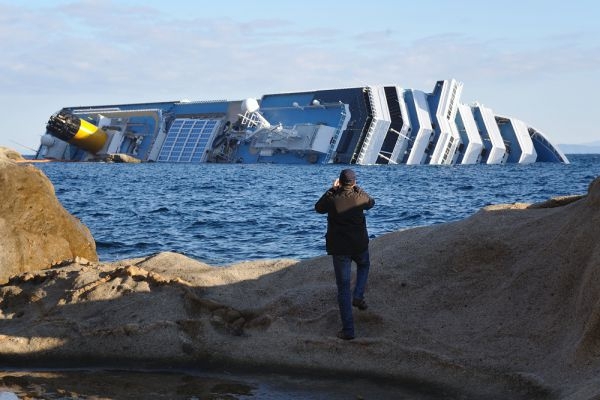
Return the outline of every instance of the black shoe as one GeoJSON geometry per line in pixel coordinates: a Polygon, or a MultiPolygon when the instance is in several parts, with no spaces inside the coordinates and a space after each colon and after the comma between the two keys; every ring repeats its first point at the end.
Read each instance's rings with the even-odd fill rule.
{"type": "Polygon", "coordinates": [[[342,330],[337,333],[337,337],[343,340],[353,340],[355,337],[352,335],[347,334],[342,330]]]}
{"type": "Polygon", "coordinates": [[[353,306],[358,308],[360,310],[365,310],[369,307],[364,299],[353,299],[352,304],[353,306]]]}

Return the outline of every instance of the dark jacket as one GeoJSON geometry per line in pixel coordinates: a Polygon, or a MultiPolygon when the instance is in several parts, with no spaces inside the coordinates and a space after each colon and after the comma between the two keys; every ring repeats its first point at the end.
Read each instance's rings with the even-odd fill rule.
{"type": "Polygon", "coordinates": [[[328,213],[328,221],[326,237],[326,248],[328,254],[337,255],[356,255],[365,251],[368,247],[369,239],[366,225],[366,221],[363,210],[367,210],[373,207],[375,203],[374,199],[357,186],[343,186],[336,189],[332,188],[325,192],[321,198],[316,202],[315,207],[316,212],[323,214],[328,213]]]}

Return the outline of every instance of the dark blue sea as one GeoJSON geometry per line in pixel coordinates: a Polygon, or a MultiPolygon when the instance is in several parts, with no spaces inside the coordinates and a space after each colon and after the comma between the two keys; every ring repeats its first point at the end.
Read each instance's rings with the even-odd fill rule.
{"type": "MultiPolygon", "coordinates": [[[[320,166],[217,164],[170,164],[49,163],[37,165],[54,184],[57,196],[65,208],[80,219],[92,232],[101,261],[110,261],[143,256],[163,251],[174,251],[204,262],[219,265],[245,260],[282,257],[300,259],[323,255],[326,217],[315,213],[313,205],[338,175],[343,166],[337,165],[320,166]]],[[[542,201],[555,196],[585,193],[590,182],[600,174],[600,155],[570,155],[571,164],[539,163],[524,165],[414,166],[353,166],[358,176],[357,183],[375,198],[376,206],[366,213],[369,233],[373,237],[402,229],[463,219],[489,204],[542,201]]]]}

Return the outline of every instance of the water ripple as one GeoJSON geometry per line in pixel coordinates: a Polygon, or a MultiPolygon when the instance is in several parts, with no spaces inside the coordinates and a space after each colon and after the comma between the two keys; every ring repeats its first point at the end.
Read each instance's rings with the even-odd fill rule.
{"type": "MultiPolygon", "coordinates": [[[[325,216],[314,213],[314,204],[339,173],[341,166],[229,165],[126,164],[69,163],[48,163],[39,165],[54,184],[56,195],[67,210],[82,220],[90,229],[95,239],[100,258],[106,261],[138,257],[161,251],[175,251],[215,265],[248,259],[285,257],[306,258],[324,254],[325,216]]],[[[542,201],[554,196],[585,193],[590,182],[600,174],[600,156],[570,156],[572,163],[568,165],[541,163],[527,165],[413,166],[355,166],[358,176],[358,184],[376,198],[376,206],[366,213],[370,237],[405,228],[457,220],[471,215],[487,204],[542,201]]]]}

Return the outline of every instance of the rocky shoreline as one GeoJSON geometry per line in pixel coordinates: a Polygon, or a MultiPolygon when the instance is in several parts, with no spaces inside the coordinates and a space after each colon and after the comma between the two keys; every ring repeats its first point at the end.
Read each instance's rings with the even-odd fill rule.
{"type": "MultiPolygon", "coordinates": [[[[490,206],[461,221],[411,229],[384,235],[371,242],[372,267],[368,290],[369,310],[356,313],[357,340],[346,342],[335,338],[339,323],[333,274],[328,256],[305,260],[259,260],[217,268],[171,252],[111,263],[98,262],[92,239],[71,215],[55,221],[69,221],[87,246],[57,245],[60,250],[32,243],[38,235],[50,243],[71,243],[48,215],[48,206],[35,206],[45,196],[35,195],[25,207],[1,207],[0,226],[13,240],[0,245],[0,365],[96,365],[227,366],[232,368],[383,379],[400,384],[408,382],[438,387],[464,397],[527,399],[593,399],[600,393],[600,244],[600,178],[590,184],[588,195],[552,199],[542,204],[515,204],[490,206]],[[48,228],[33,235],[26,228],[26,221],[48,228]],[[17,221],[26,239],[18,239],[17,221]],[[17,261],[27,259],[27,263],[15,268],[17,261]],[[23,256],[24,249],[38,256],[23,256]]],[[[28,193],[17,200],[24,203],[36,187],[54,191],[34,167],[0,160],[0,183],[14,187],[14,193],[28,193]],[[26,175],[36,176],[28,187],[26,175]]]]}

